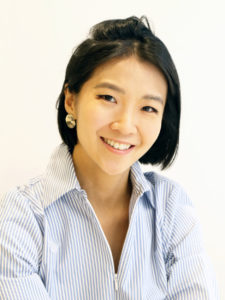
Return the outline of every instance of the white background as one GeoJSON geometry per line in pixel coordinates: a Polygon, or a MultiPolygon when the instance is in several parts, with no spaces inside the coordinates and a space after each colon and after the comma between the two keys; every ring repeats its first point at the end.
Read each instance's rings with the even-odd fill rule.
{"type": "MultiPolygon", "coordinates": [[[[223,1],[183,0],[155,0],[123,1],[119,0],[103,1],[41,0],[37,1],[27,0],[1,1],[0,14],[0,156],[0,193],[4,193],[12,187],[24,183],[30,178],[42,173],[54,148],[59,144],[60,140],[57,128],[55,103],[63,83],[66,65],[75,46],[86,38],[90,27],[100,21],[111,18],[123,18],[135,15],[139,17],[144,14],[148,16],[151,25],[156,34],[163,40],[171,53],[177,67],[181,82],[182,92],[182,110],[181,133],[179,154],[173,167],[163,173],[181,184],[187,191],[195,205],[201,221],[206,249],[215,269],[221,293],[221,299],[225,299],[225,233],[225,219],[224,215],[225,203],[224,175],[225,163],[224,121],[225,103],[225,22],[223,1]]],[[[148,170],[153,169],[149,165],[148,170]]]]}

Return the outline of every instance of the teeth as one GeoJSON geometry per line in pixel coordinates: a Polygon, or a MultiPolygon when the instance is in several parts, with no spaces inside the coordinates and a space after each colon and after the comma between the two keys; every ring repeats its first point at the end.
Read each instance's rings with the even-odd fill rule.
{"type": "Polygon", "coordinates": [[[123,150],[128,150],[126,149],[130,148],[131,145],[127,144],[120,144],[116,142],[112,141],[114,140],[106,139],[104,137],[104,141],[111,146],[116,149],[123,150]]]}

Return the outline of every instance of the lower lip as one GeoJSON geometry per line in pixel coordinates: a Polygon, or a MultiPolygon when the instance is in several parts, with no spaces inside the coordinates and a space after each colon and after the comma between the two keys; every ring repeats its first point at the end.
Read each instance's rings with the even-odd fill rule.
{"type": "Polygon", "coordinates": [[[131,146],[129,149],[123,150],[116,149],[111,146],[104,141],[102,137],[101,139],[102,141],[109,151],[110,151],[117,154],[124,155],[122,154],[127,154],[132,151],[135,146],[131,146]]]}

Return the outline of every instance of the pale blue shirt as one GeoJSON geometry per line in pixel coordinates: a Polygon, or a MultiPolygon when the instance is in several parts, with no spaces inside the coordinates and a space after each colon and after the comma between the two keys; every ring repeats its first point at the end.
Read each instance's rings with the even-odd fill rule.
{"type": "Polygon", "coordinates": [[[153,300],[174,299],[187,300],[209,299],[214,300],[219,299],[217,285],[213,269],[203,246],[201,228],[193,206],[184,190],[175,182],[154,172],[143,173],[137,161],[131,168],[130,176],[132,184],[132,194],[129,207],[129,226],[123,246],[117,274],[115,274],[114,264],[111,250],[100,223],[86,193],[80,186],[76,176],[71,156],[66,145],[62,144],[54,152],[43,176],[33,179],[26,185],[17,188],[8,193],[0,201],[0,299],[31,300],[67,300],[72,299],[87,300],[133,300],[153,300]]]}

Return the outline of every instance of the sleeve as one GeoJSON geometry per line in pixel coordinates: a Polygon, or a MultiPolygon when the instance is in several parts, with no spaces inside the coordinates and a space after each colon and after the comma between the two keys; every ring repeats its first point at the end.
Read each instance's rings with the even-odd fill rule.
{"type": "Polygon", "coordinates": [[[23,300],[27,299],[38,300],[49,300],[50,298],[38,273],[39,265],[42,255],[42,246],[43,238],[42,233],[34,215],[30,207],[29,202],[18,190],[14,190],[3,197],[0,201],[0,299],[6,300],[23,300]]]}
{"type": "Polygon", "coordinates": [[[180,186],[176,186],[172,191],[166,205],[165,216],[163,225],[164,241],[164,246],[165,252],[164,256],[167,276],[167,300],[191,300],[189,299],[198,300],[198,299],[205,300],[215,300],[220,299],[215,274],[209,258],[206,253],[204,248],[200,224],[194,208],[189,198],[185,192],[180,186]]]}

